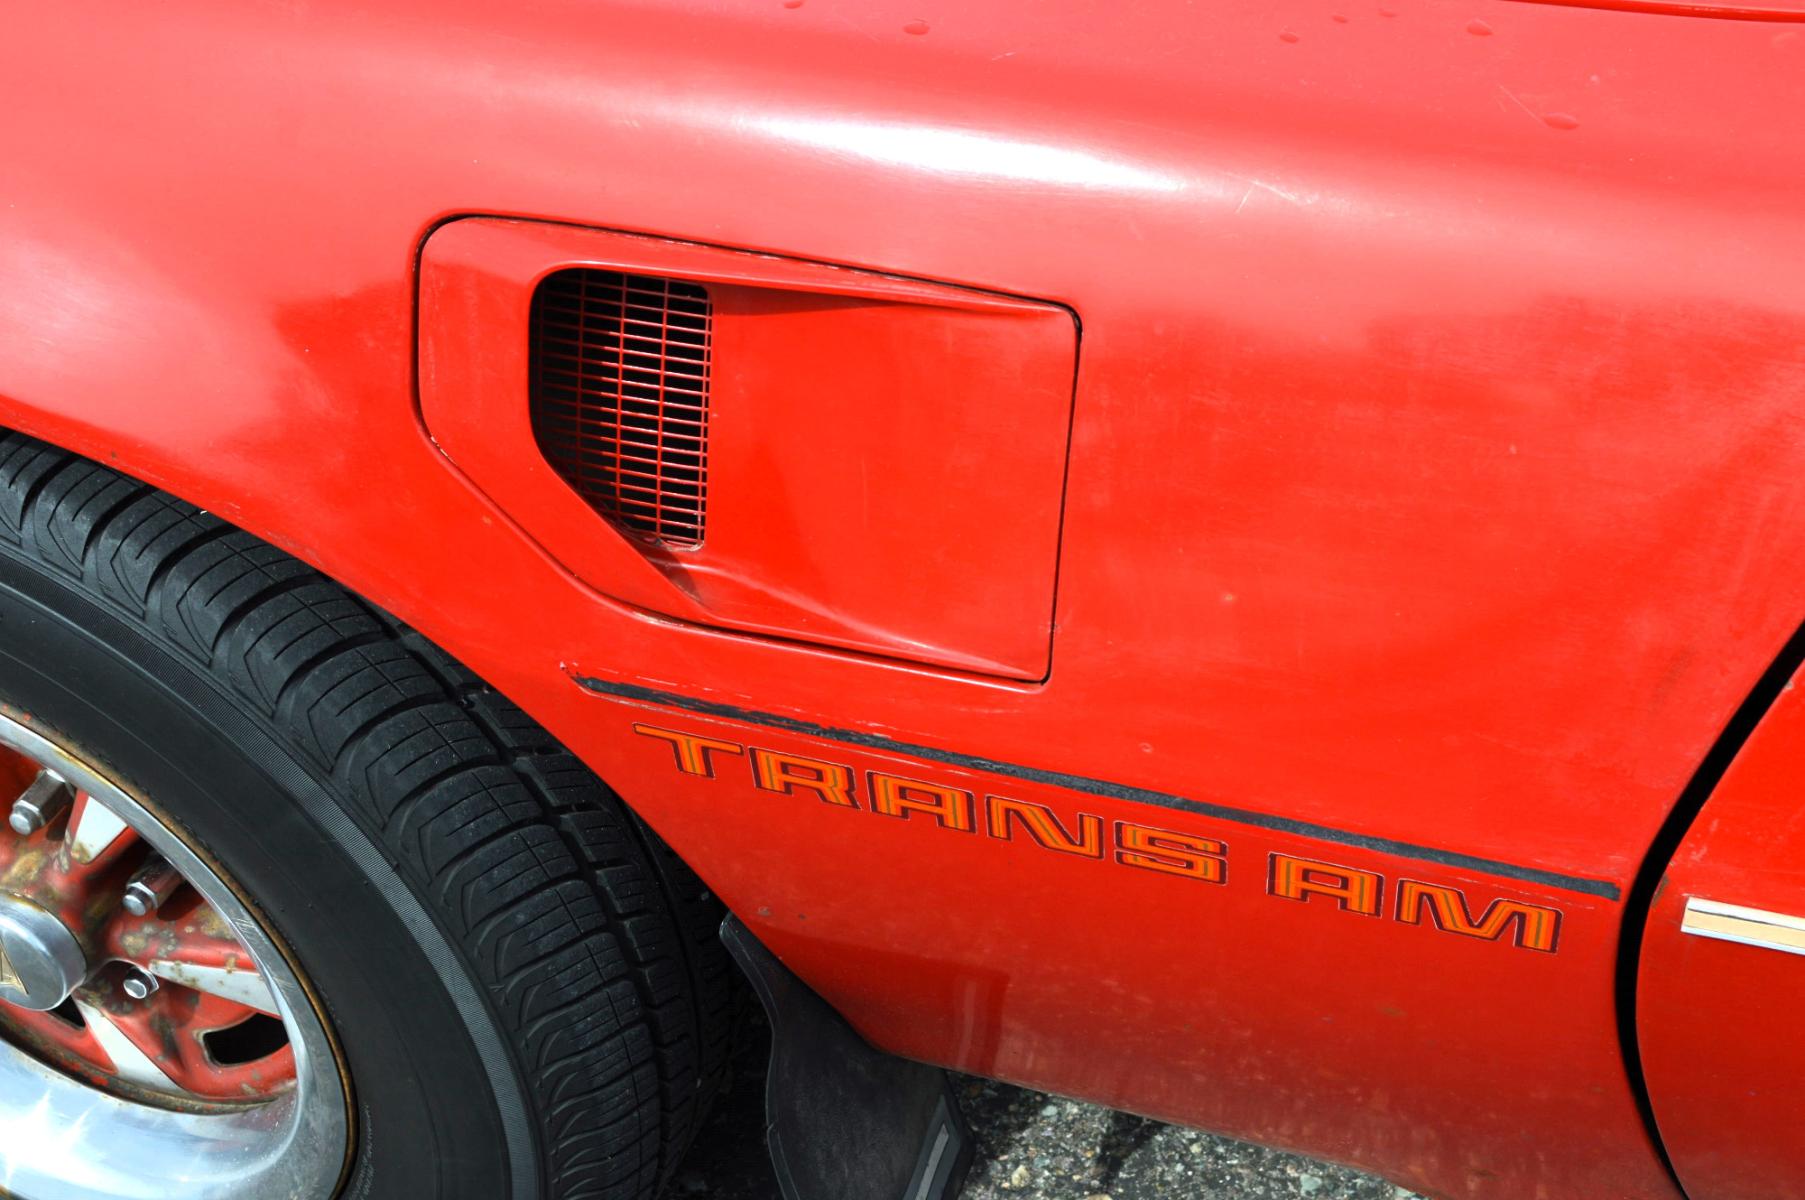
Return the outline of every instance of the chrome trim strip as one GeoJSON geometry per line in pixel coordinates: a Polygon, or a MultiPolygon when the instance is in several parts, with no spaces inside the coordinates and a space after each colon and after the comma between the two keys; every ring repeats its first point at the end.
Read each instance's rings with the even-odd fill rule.
{"type": "Polygon", "coordinates": [[[1805,956],[1805,918],[1714,901],[1695,896],[1688,897],[1681,926],[1682,931],[1693,935],[1805,956]]]}

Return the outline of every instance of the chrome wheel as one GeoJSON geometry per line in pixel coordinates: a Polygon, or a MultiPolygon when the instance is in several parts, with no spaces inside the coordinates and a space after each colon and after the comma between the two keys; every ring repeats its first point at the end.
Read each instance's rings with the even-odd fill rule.
{"type": "Polygon", "coordinates": [[[349,1140],[346,1092],[331,1041],[299,977],[248,907],[212,866],[152,811],[64,749],[21,723],[0,714],[0,805],[12,798],[0,839],[0,1191],[24,1200],[321,1198],[332,1195],[344,1166],[349,1140]]]}

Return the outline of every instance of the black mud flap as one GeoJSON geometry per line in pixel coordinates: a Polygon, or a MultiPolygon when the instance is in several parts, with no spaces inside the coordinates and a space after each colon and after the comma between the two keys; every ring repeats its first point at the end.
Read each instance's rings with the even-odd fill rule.
{"type": "Polygon", "coordinates": [[[877,1051],[731,915],[722,923],[721,938],[757,991],[772,1028],[772,1051],[766,1086],[767,1144],[785,1200],[953,1200],[961,1191],[973,1147],[945,1072],[877,1051]]]}

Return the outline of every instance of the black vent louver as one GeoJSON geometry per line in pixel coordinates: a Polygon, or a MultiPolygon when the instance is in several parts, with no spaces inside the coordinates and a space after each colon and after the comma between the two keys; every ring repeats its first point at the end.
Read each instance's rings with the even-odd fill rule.
{"type": "Polygon", "coordinates": [[[538,285],[531,308],[530,401],[534,435],[549,464],[599,513],[626,530],[673,548],[695,548],[704,540],[706,512],[711,306],[706,288],[692,282],[590,268],[572,268],[550,274],[538,285]]]}

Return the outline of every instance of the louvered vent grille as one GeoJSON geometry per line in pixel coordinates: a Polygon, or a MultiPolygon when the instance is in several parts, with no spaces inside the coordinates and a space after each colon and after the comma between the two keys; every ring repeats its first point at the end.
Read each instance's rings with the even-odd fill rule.
{"type": "Polygon", "coordinates": [[[556,272],[541,282],[532,301],[530,362],[532,422],[538,445],[552,465],[602,516],[670,547],[699,547],[705,532],[711,305],[707,290],[693,282],[579,267],[556,272]]]}

